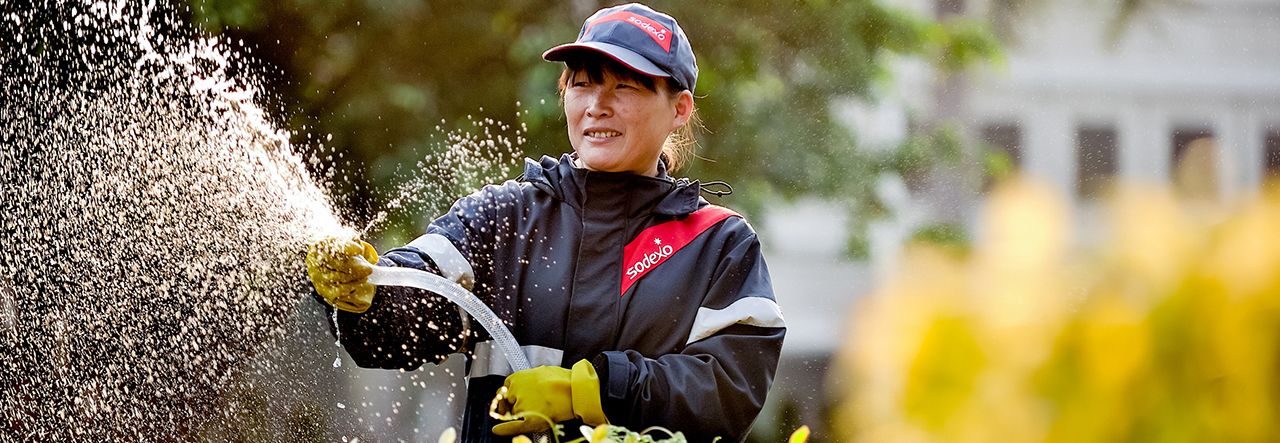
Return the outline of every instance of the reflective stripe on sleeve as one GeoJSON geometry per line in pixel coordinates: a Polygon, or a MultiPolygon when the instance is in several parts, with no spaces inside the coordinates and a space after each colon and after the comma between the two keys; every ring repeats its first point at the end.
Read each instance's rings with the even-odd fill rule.
{"type": "MultiPolygon", "coordinates": [[[[489,340],[475,344],[470,370],[468,377],[475,378],[493,375],[507,376],[513,372],[510,364],[494,341],[489,340]]],[[[520,346],[532,367],[547,366],[559,366],[562,362],[564,351],[559,349],[533,345],[520,346]]]]}
{"type": "Polygon", "coordinates": [[[693,343],[711,336],[723,329],[736,324],[743,324],[761,327],[786,327],[780,308],[775,301],[762,297],[744,297],[722,309],[699,308],[689,335],[686,345],[693,343]]]}
{"type": "Polygon", "coordinates": [[[456,282],[468,290],[471,290],[474,284],[474,273],[470,264],[452,242],[442,235],[438,234],[428,234],[418,237],[407,245],[419,250],[431,257],[444,276],[456,282]]]}

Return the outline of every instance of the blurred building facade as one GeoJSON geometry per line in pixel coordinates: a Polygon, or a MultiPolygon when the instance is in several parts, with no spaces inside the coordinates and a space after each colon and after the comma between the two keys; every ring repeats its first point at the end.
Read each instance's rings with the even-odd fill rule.
{"type": "MultiPolygon", "coordinates": [[[[1150,1],[1115,32],[1108,31],[1118,14],[1114,3],[1047,2],[1038,10],[1030,10],[1012,27],[1007,69],[976,73],[957,93],[963,94],[956,115],[976,138],[1008,151],[1025,173],[1050,183],[1077,202],[1096,196],[1097,184],[1116,178],[1127,181],[1168,182],[1195,139],[1212,139],[1217,146],[1215,166],[1211,171],[1217,195],[1230,198],[1257,189],[1265,173],[1280,168],[1276,143],[1280,130],[1280,47],[1274,44],[1280,37],[1280,3],[1268,0],[1190,0],[1177,2],[1150,1]]],[[[974,2],[975,14],[987,14],[990,2],[974,2]]]]}
{"type": "MultiPolygon", "coordinates": [[[[1093,206],[1112,183],[1173,184],[1224,202],[1257,192],[1268,175],[1280,174],[1280,48],[1272,43],[1280,38],[1280,2],[1269,0],[1146,0],[1143,7],[1124,17],[1116,2],[961,0],[917,0],[908,3],[915,11],[945,20],[956,18],[989,21],[1000,32],[1005,49],[1005,61],[959,75],[941,75],[921,61],[901,61],[894,82],[884,93],[887,99],[875,104],[850,103],[845,117],[870,145],[886,145],[931,125],[954,124],[973,145],[984,145],[1007,156],[1018,173],[1053,186],[1074,209],[1081,237],[1090,239],[1093,206]],[[1011,3],[1025,4],[1017,15],[1000,10],[1011,3]]],[[[873,264],[881,271],[892,262],[902,241],[922,223],[944,220],[972,227],[984,195],[980,166],[935,171],[924,191],[908,193],[891,178],[883,184],[889,201],[905,215],[879,225],[873,239],[873,264]]]]}
{"type": "MultiPolygon", "coordinates": [[[[1009,2],[997,0],[938,0],[914,5],[945,20],[951,17],[993,20],[1005,43],[1005,64],[945,78],[926,70],[903,87],[929,93],[902,94],[904,106],[894,111],[918,116],[909,125],[934,122],[956,122],[967,138],[1006,154],[1020,174],[1051,185],[1075,210],[1081,235],[1089,238],[1092,206],[1112,183],[1170,184],[1202,197],[1226,201],[1255,193],[1268,175],[1280,173],[1280,45],[1280,2],[1269,0],[1146,0],[1141,8],[1127,15],[1119,9],[1120,2],[1029,1],[1015,17],[998,10],[1009,2]]],[[[982,198],[980,185],[958,214],[968,227],[982,198]]],[[[948,195],[941,199],[935,194],[924,206],[937,207],[939,201],[956,201],[948,195]]]]}
{"type": "MultiPolygon", "coordinates": [[[[988,21],[999,33],[1006,52],[1003,63],[960,74],[944,76],[919,59],[897,61],[893,80],[876,103],[848,102],[839,107],[838,117],[848,121],[862,148],[892,147],[913,132],[953,124],[972,147],[983,145],[1009,159],[1017,173],[1051,185],[1072,209],[1079,238],[1087,242],[1095,236],[1097,202],[1113,183],[1170,184],[1203,198],[1228,202],[1257,192],[1268,176],[1280,174],[1280,44],[1280,2],[1273,0],[1150,0],[1131,14],[1122,14],[1116,2],[964,0],[914,0],[901,3],[925,16],[988,21]],[[1013,2],[1022,6],[1016,15],[1007,10],[1013,2]]],[[[987,186],[977,155],[970,155],[972,164],[936,169],[924,183],[907,183],[899,177],[884,177],[878,189],[893,215],[872,225],[870,261],[857,263],[841,254],[843,210],[810,200],[771,214],[764,226],[766,249],[777,293],[790,329],[776,391],[761,429],[795,420],[815,427],[815,441],[829,441],[822,434],[826,384],[841,382],[822,375],[844,333],[850,310],[892,267],[904,242],[922,227],[940,222],[961,225],[974,237],[987,186]]]]}

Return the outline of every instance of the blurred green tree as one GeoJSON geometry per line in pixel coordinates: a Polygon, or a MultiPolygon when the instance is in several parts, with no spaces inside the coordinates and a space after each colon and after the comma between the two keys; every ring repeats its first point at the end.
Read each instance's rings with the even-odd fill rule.
{"type": "MultiPolygon", "coordinates": [[[[372,0],[334,2],[315,0],[188,0],[193,20],[207,31],[244,44],[269,67],[264,80],[281,101],[282,119],[300,133],[333,135],[327,143],[341,154],[339,163],[357,176],[349,182],[369,184],[339,191],[352,196],[345,204],[357,214],[388,187],[394,187],[400,173],[441,144],[432,142],[442,131],[469,125],[468,118],[491,118],[527,128],[522,148],[527,156],[554,155],[570,150],[564,134],[563,116],[556,99],[555,82],[561,66],[541,60],[541,50],[574,39],[583,19],[606,2],[592,1],[514,0],[505,2],[372,0]]],[[[950,71],[998,56],[998,45],[985,27],[956,18],[937,23],[870,0],[784,2],[753,0],[728,3],[655,0],[650,5],[678,17],[694,44],[699,60],[698,104],[707,130],[700,138],[699,156],[685,173],[692,178],[729,181],[740,193],[719,203],[757,214],[770,199],[817,195],[839,201],[865,221],[882,210],[872,191],[877,177],[884,172],[921,168],[920,164],[903,164],[901,152],[858,149],[855,135],[834,116],[830,106],[837,97],[874,98],[875,83],[890,80],[888,56],[921,56],[950,71]]],[[[401,214],[384,234],[397,239],[413,235],[433,214],[401,214]]],[[[857,255],[866,251],[861,229],[855,228],[851,250],[857,255]]],[[[950,157],[912,151],[911,156],[924,162],[950,157]]],[[[432,208],[439,208],[458,196],[444,194],[432,208]]],[[[906,150],[930,145],[914,140],[906,150]]]]}

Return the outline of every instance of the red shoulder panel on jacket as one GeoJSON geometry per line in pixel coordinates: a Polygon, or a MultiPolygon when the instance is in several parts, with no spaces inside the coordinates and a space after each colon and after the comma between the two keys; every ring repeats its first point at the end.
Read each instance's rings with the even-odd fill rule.
{"type": "Polygon", "coordinates": [[[712,205],[707,205],[682,219],[667,222],[650,227],[642,231],[625,247],[620,289],[620,296],[624,296],[629,288],[649,272],[664,262],[672,255],[690,243],[702,233],[727,218],[740,215],[733,211],[723,207],[712,205]]]}

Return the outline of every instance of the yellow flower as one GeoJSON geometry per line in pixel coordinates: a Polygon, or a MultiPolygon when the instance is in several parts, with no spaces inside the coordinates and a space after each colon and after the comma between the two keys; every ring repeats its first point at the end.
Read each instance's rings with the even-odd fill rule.
{"type": "Polygon", "coordinates": [[[788,443],[805,443],[809,437],[810,431],[809,426],[802,426],[794,431],[788,439],[788,443]]]}
{"type": "Polygon", "coordinates": [[[610,434],[609,425],[605,424],[601,424],[596,427],[590,436],[590,443],[599,443],[607,441],[610,434]]]}
{"type": "Polygon", "coordinates": [[[841,401],[837,432],[858,441],[932,442],[1223,441],[1267,441],[1280,433],[1280,351],[1280,226],[1280,189],[1232,214],[1217,206],[1182,202],[1165,189],[1121,189],[1107,206],[1101,237],[1072,247],[1071,216],[1052,191],[1033,183],[1012,181],[991,195],[972,255],[964,257],[922,247],[908,248],[896,273],[856,306],[854,321],[831,374],[848,388],[841,401]]]}

